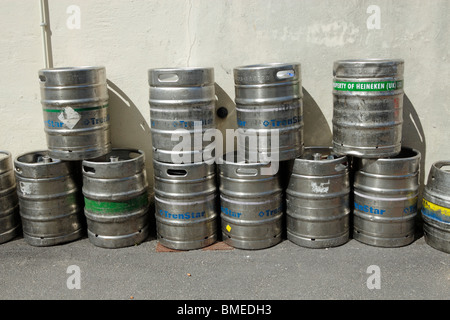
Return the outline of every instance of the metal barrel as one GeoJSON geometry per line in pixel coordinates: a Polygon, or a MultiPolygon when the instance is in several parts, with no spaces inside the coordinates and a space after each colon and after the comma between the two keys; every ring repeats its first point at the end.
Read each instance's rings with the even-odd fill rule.
{"type": "Polygon", "coordinates": [[[424,189],[423,195],[421,212],[423,220],[424,237],[426,241],[430,246],[443,252],[450,253],[450,161],[438,161],[433,164],[430,170],[427,183],[424,189]]]}
{"type": "Polygon", "coordinates": [[[286,217],[287,239],[300,246],[311,248],[322,248],[339,246],[349,241],[349,232],[350,208],[349,197],[350,193],[349,168],[347,156],[336,155],[330,147],[306,147],[303,155],[295,160],[286,193],[286,217]]]}
{"type": "Polygon", "coordinates": [[[201,162],[210,158],[203,158],[205,151],[212,152],[207,148],[210,142],[202,140],[203,134],[206,130],[215,128],[215,107],[214,68],[160,68],[148,70],[150,112],[153,154],[155,160],[168,163],[182,163],[176,159],[182,158],[184,163],[201,162]],[[181,142],[185,146],[176,148],[181,142]]]}
{"type": "Polygon", "coordinates": [[[37,151],[18,156],[14,161],[21,220],[23,228],[23,234],[27,243],[34,246],[50,246],[69,242],[80,238],[85,233],[85,220],[81,210],[83,206],[80,186],[76,182],[75,172],[78,169],[74,167],[80,162],[69,162],[51,158],[48,151],[37,151]]]}
{"type": "Polygon", "coordinates": [[[178,250],[189,250],[203,248],[217,241],[217,208],[217,193],[215,169],[215,164],[209,164],[202,162],[187,164],[176,164],[160,162],[154,159],[153,163],[154,173],[155,212],[157,235],[159,242],[166,247],[178,250]]]}
{"type": "Polygon", "coordinates": [[[404,90],[403,92],[403,84],[404,61],[399,59],[392,60],[372,59],[365,59],[361,60],[342,60],[334,62],[333,73],[333,148],[336,153],[350,155],[362,158],[378,158],[394,156],[400,153],[401,149],[403,114],[402,116],[404,90]]]}
{"type": "Polygon", "coordinates": [[[303,139],[303,107],[300,63],[274,63],[272,64],[263,64],[238,67],[234,69],[235,96],[238,131],[240,135],[238,142],[239,148],[245,149],[245,157],[252,162],[265,162],[266,157],[270,154],[272,159],[276,152],[279,161],[294,159],[302,154],[304,146],[303,139]],[[272,140],[275,130],[278,134],[278,145],[274,145],[272,140]]]}
{"type": "Polygon", "coordinates": [[[21,224],[20,219],[18,198],[16,190],[16,184],[13,167],[11,153],[3,150],[0,153],[0,244],[11,240],[21,233],[21,224]]]}
{"type": "Polygon", "coordinates": [[[382,247],[397,247],[407,245],[414,241],[417,210],[420,162],[421,155],[419,151],[403,147],[399,155],[390,158],[370,159],[355,159],[354,191],[353,238],[359,241],[370,245],[382,247]]]}
{"type": "Polygon", "coordinates": [[[223,163],[219,164],[219,180],[221,219],[222,234],[224,242],[235,248],[244,249],[262,249],[277,245],[281,240],[284,213],[283,194],[279,173],[269,174],[263,171],[272,165],[268,163],[250,163],[239,160],[235,153],[228,153],[223,158],[223,163]]]}
{"type": "Polygon", "coordinates": [[[145,156],[143,151],[134,149],[114,148],[110,153],[94,159],[84,160],[82,164],[83,176],[83,193],[85,200],[84,212],[87,220],[87,229],[90,242],[96,246],[107,248],[120,248],[140,244],[149,236],[149,198],[148,185],[145,168],[145,156]]]}
{"type": "Polygon", "coordinates": [[[49,154],[52,158],[69,161],[78,161],[98,157],[111,151],[110,132],[110,117],[108,109],[108,95],[105,67],[86,66],[88,67],[71,67],[44,69],[39,71],[39,75],[44,124],[49,154]]]}

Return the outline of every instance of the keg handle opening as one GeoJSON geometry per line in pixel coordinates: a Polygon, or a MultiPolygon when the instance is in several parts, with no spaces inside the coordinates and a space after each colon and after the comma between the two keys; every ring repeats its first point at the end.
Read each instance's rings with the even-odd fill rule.
{"type": "Polygon", "coordinates": [[[168,174],[166,175],[173,176],[185,176],[187,175],[187,171],[182,169],[167,169],[166,173],[168,174]]]}
{"type": "Polygon", "coordinates": [[[39,81],[42,82],[46,82],[46,77],[43,75],[39,75],[39,81]]]}
{"type": "Polygon", "coordinates": [[[258,169],[254,168],[237,168],[235,172],[236,172],[236,175],[241,176],[257,176],[258,174],[258,169]]]}
{"type": "Polygon", "coordinates": [[[90,173],[95,174],[96,170],[95,172],[95,168],[87,166],[83,166],[83,171],[86,173],[90,173]]]}
{"type": "Polygon", "coordinates": [[[158,81],[161,82],[173,82],[171,83],[177,82],[179,81],[179,77],[177,74],[173,73],[163,73],[158,75],[158,81]]]}
{"type": "Polygon", "coordinates": [[[293,78],[295,75],[295,71],[293,70],[281,70],[276,73],[276,77],[281,80],[286,79],[293,78]]]}
{"type": "Polygon", "coordinates": [[[435,165],[437,169],[439,169],[446,172],[450,172],[450,161],[444,161],[446,162],[442,162],[435,165]],[[449,167],[444,169],[443,169],[444,167],[449,167]]]}

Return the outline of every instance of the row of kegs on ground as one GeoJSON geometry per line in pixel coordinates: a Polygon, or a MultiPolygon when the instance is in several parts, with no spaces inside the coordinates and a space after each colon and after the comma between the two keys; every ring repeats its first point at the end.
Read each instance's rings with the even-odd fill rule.
{"type": "MultiPolygon", "coordinates": [[[[215,157],[217,163],[204,161],[211,142],[197,141],[196,134],[215,128],[216,99],[214,89],[214,70],[210,68],[149,69],[151,131],[152,135],[156,232],[161,244],[173,249],[188,250],[204,247],[221,238],[235,248],[250,249],[267,248],[280,242],[285,230],[288,239],[302,246],[320,248],[341,245],[348,241],[352,230],[354,239],[376,246],[390,247],[410,244],[414,239],[418,200],[420,152],[401,146],[403,94],[403,60],[347,60],[334,63],[333,147],[303,147],[303,111],[300,64],[270,64],[239,67],[234,70],[237,125],[245,139],[238,139],[237,152],[215,157]],[[183,129],[181,136],[190,137],[191,148],[179,149],[173,135],[183,129]],[[274,163],[264,161],[266,155],[279,160],[279,170],[270,171],[274,163]],[[270,137],[275,131],[279,139],[275,145],[270,137]],[[177,156],[191,161],[176,163],[177,156]],[[256,134],[256,143],[247,143],[256,134]],[[242,159],[237,159],[240,150],[244,150],[242,159]]],[[[94,245],[115,248],[141,243],[149,234],[151,193],[148,187],[143,152],[132,149],[111,149],[106,75],[103,67],[41,69],[39,76],[45,128],[48,150],[21,155],[14,160],[14,170],[9,153],[5,152],[1,170],[2,209],[0,229],[1,242],[9,241],[22,224],[24,237],[31,245],[54,245],[79,238],[87,226],[88,237],[94,245]]],[[[426,241],[435,248],[449,252],[450,174],[445,168],[447,161],[433,164],[423,198],[422,212],[426,241]]]]}

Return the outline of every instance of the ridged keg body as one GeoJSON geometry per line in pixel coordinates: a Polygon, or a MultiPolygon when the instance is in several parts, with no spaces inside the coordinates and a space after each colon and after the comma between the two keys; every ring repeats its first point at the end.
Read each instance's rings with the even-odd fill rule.
{"type": "Polygon", "coordinates": [[[64,68],[44,69],[39,71],[40,86],[43,111],[44,124],[49,154],[52,158],[69,161],[74,160],[82,160],[100,156],[111,151],[110,132],[110,118],[108,104],[108,96],[105,67],[68,67],[64,68]]]}
{"type": "Polygon", "coordinates": [[[400,153],[401,149],[403,114],[402,116],[404,94],[403,87],[403,78],[404,64],[403,60],[365,59],[367,60],[343,60],[334,62],[333,74],[334,78],[333,89],[333,148],[336,153],[350,155],[362,158],[377,158],[394,156],[400,153]]]}
{"type": "Polygon", "coordinates": [[[207,164],[203,162],[188,164],[177,164],[165,163],[153,160],[154,175],[155,209],[157,235],[159,242],[166,247],[178,250],[187,250],[198,249],[214,243],[217,239],[217,203],[218,197],[216,183],[215,164],[207,164]]]}
{"type": "Polygon", "coordinates": [[[133,149],[121,149],[117,148],[105,155],[94,159],[84,160],[82,164],[83,174],[83,194],[85,198],[85,214],[87,221],[87,229],[90,242],[97,246],[107,248],[119,248],[139,244],[147,238],[149,233],[148,227],[149,223],[149,200],[148,185],[145,168],[145,156],[142,151],[133,149]]]}
{"type": "Polygon", "coordinates": [[[214,68],[164,68],[162,69],[150,69],[148,74],[149,84],[149,97],[153,154],[155,160],[168,163],[181,163],[177,159],[182,158],[184,163],[201,162],[210,158],[203,158],[204,152],[210,141],[203,141],[203,134],[206,130],[215,128],[215,105],[214,68]],[[182,142],[189,148],[175,148],[182,142]]]}
{"type": "Polygon", "coordinates": [[[312,248],[322,248],[338,246],[347,242],[349,238],[350,205],[349,200],[350,191],[349,174],[349,168],[347,157],[336,155],[331,148],[321,147],[306,147],[303,155],[295,160],[286,193],[286,199],[287,207],[286,212],[287,236],[289,240],[301,246],[312,248]]]}
{"type": "Polygon", "coordinates": [[[265,173],[263,169],[270,170],[271,163],[249,163],[238,161],[236,156],[233,160],[233,154],[226,154],[222,164],[219,164],[219,182],[222,233],[224,242],[239,249],[261,249],[273,246],[279,243],[281,239],[284,210],[282,190],[279,173],[265,173]]]}
{"type": "Polygon", "coordinates": [[[279,161],[294,159],[303,153],[303,106],[300,64],[275,63],[271,64],[251,65],[234,68],[235,95],[237,122],[239,131],[238,147],[245,150],[245,158],[251,162],[268,162],[267,157],[273,158],[276,152],[279,161]],[[278,133],[278,145],[272,145],[275,129],[278,133]]]}
{"type": "Polygon", "coordinates": [[[419,181],[420,151],[403,147],[401,153],[397,156],[389,158],[371,159],[355,159],[354,196],[354,218],[353,223],[354,229],[353,238],[359,241],[370,245],[382,247],[397,247],[407,245],[414,241],[415,231],[415,220],[417,213],[417,208],[419,181]]]}
{"type": "Polygon", "coordinates": [[[81,187],[76,183],[77,179],[75,175],[79,162],[69,162],[51,158],[48,151],[39,151],[25,154],[17,157],[14,162],[20,211],[24,237],[27,243],[34,246],[50,246],[64,243],[78,239],[84,234],[85,220],[82,213],[83,203],[81,193],[81,187]]]}
{"type": "Polygon", "coordinates": [[[0,244],[11,240],[17,236],[21,231],[18,197],[16,190],[16,184],[13,167],[11,154],[7,151],[0,151],[0,244]]]}
{"type": "Polygon", "coordinates": [[[450,169],[450,161],[438,161],[432,165],[429,174],[427,183],[424,189],[422,204],[422,213],[424,233],[424,238],[429,245],[441,251],[450,253],[450,169]]]}

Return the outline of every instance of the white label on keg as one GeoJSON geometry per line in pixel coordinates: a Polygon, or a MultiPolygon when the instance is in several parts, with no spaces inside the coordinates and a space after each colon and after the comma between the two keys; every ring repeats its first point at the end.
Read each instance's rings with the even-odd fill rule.
{"type": "Polygon", "coordinates": [[[24,195],[28,195],[33,193],[34,190],[33,185],[32,183],[22,182],[20,182],[19,185],[21,191],[24,195]]]}
{"type": "Polygon", "coordinates": [[[81,115],[72,108],[70,107],[65,107],[63,112],[58,116],[58,118],[67,128],[72,129],[74,128],[81,118],[81,115]]]}
{"type": "Polygon", "coordinates": [[[328,182],[324,183],[316,184],[318,183],[312,182],[311,185],[312,191],[315,193],[328,193],[330,184],[330,183],[329,179],[328,182]]]}

